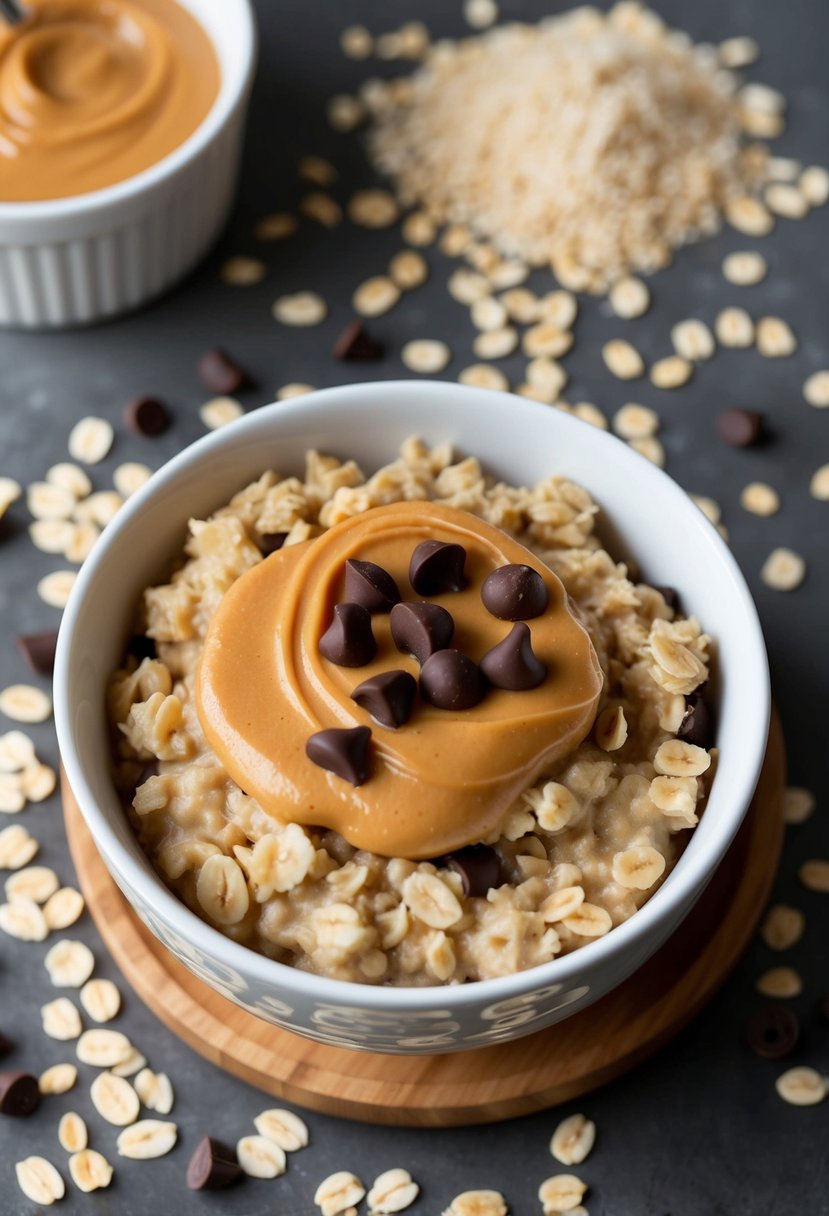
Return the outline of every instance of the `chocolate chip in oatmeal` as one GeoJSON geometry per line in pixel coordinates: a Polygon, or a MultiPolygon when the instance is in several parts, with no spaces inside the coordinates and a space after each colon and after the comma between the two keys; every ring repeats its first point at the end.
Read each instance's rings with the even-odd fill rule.
{"type": "Polygon", "coordinates": [[[333,620],[319,641],[320,652],[330,661],[340,666],[351,667],[361,667],[371,661],[376,653],[376,641],[372,633],[371,616],[366,608],[356,603],[345,602],[335,605],[333,620]]]}
{"type": "Polygon", "coordinates": [[[150,396],[142,396],[132,400],[125,406],[123,414],[125,425],[133,432],[144,436],[151,437],[159,435],[167,429],[171,421],[171,414],[166,404],[158,398],[150,396]]]}
{"type": "Polygon", "coordinates": [[[235,1151],[221,1142],[208,1136],[204,1136],[197,1146],[188,1165],[186,1175],[187,1186],[192,1190],[218,1189],[227,1185],[239,1178],[242,1172],[235,1151]]]}
{"type": "Polygon", "coordinates": [[[735,447],[749,447],[758,444],[763,436],[764,422],[764,416],[760,413],[737,407],[732,407],[721,412],[718,416],[716,422],[716,428],[720,437],[728,444],[735,447]]]}
{"type": "Polygon", "coordinates": [[[780,1059],[790,1054],[797,1044],[800,1033],[800,1024],[796,1015],[788,1006],[778,1005],[766,1005],[759,1009],[748,1021],[747,1034],[749,1045],[756,1054],[769,1059],[780,1059]]]}
{"type": "Polygon", "coordinates": [[[367,727],[331,728],[315,733],[306,742],[306,754],[313,763],[341,777],[353,785],[358,786],[364,783],[368,775],[368,750],[372,731],[367,727]]]}
{"type": "Polygon", "coordinates": [[[472,845],[457,851],[447,856],[446,865],[460,876],[465,896],[481,897],[486,895],[489,889],[497,887],[503,882],[500,858],[496,850],[486,845],[472,845]]]}
{"type": "Polygon", "coordinates": [[[686,709],[677,732],[677,737],[686,742],[703,748],[707,750],[713,746],[714,738],[714,730],[713,717],[710,709],[704,698],[693,694],[687,700],[686,709]]]}
{"type": "Polygon", "coordinates": [[[486,692],[486,683],[479,667],[467,656],[455,649],[443,649],[435,652],[423,664],[420,677],[420,691],[424,699],[437,708],[449,710],[463,710],[471,708],[480,703],[486,692]]]}
{"type": "Polygon", "coordinates": [[[521,564],[509,564],[493,571],[484,581],[481,592],[482,601],[489,612],[498,619],[515,621],[531,619],[542,614],[547,607],[549,598],[546,586],[542,578],[532,567],[521,564]]]}
{"type": "Polygon", "coordinates": [[[17,637],[16,644],[31,668],[38,674],[51,675],[53,671],[57,639],[57,630],[47,630],[42,632],[29,635],[24,635],[17,637]]]}
{"type": "Polygon", "coordinates": [[[449,647],[454,633],[454,621],[450,613],[439,605],[419,601],[396,604],[392,609],[390,619],[392,637],[398,650],[411,655],[422,665],[431,655],[449,647]]]}
{"type": "Polygon", "coordinates": [[[344,361],[373,361],[382,358],[384,351],[383,345],[371,338],[363,322],[355,320],[344,329],[335,343],[332,352],[334,358],[344,361]]]}
{"type": "Polygon", "coordinates": [[[394,670],[377,674],[360,684],[351,694],[354,701],[367,710],[379,724],[394,729],[406,723],[410,718],[417,690],[417,682],[411,674],[403,670],[394,670]]]}
{"type": "Polygon", "coordinates": [[[266,557],[279,550],[283,547],[284,543],[288,536],[288,532],[272,532],[270,533],[262,533],[257,536],[257,543],[261,553],[266,557]]]}
{"type": "Polygon", "coordinates": [[[29,1116],[35,1111],[39,1103],[40,1095],[37,1078],[27,1072],[0,1072],[0,1114],[12,1116],[29,1116]]]}
{"type": "Polygon", "coordinates": [[[401,596],[394,578],[380,566],[372,562],[350,559],[345,562],[345,595],[347,601],[360,604],[371,613],[389,613],[394,605],[400,602],[401,596]]]}
{"type": "Polygon", "coordinates": [[[461,545],[434,540],[427,540],[418,545],[413,552],[409,569],[409,580],[417,595],[426,596],[438,595],[446,592],[460,592],[466,585],[464,567],[466,559],[466,551],[461,545]]]}
{"type": "Polygon", "coordinates": [[[481,660],[481,670],[489,682],[496,688],[514,691],[534,689],[543,682],[547,674],[547,666],[533,653],[530,628],[522,621],[518,621],[505,639],[488,651],[481,660]]]}
{"type": "Polygon", "coordinates": [[[246,371],[237,364],[226,352],[219,348],[212,348],[204,353],[198,361],[197,370],[199,377],[206,388],[215,393],[224,395],[237,393],[242,388],[250,385],[251,381],[246,371]]]}

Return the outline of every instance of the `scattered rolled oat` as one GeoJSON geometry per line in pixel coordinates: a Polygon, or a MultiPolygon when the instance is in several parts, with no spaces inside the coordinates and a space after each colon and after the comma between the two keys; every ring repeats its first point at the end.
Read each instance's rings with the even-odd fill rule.
{"type": "Polygon", "coordinates": [[[346,94],[339,94],[334,96],[329,100],[326,110],[329,123],[334,130],[341,132],[349,132],[355,129],[365,121],[367,114],[366,107],[359,98],[346,94]]]}
{"type": "Polygon", "coordinates": [[[26,1197],[38,1205],[49,1206],[63,1198],[65,1193],[65,1184],[57,1170],[49,1161],[39,1156],[31,1156],[15,1164],[15,1171],[19,1187],[26,1197]]]}
{"type": "Polygon", "coordinates": [[[285,1152],[294,1152],[306,1147],[309,1142],[309,1134],[307,1126],[299,1116],[288,1110],[276,1108],[264,1111],[253,1120],[259,1134],[274,1142],[285,1152]]]}
{"type": "Polygon", "coordinates": [[[437,232],[434,222],[426,212],[416,211],[406,216],[401,227],[401,233],[404,239],[408,244],[420,247],[428,246],[434,242],[437,232]]]}
{"type": "Polygon", "coordinates": [[[760,932],[763,939],[770,948],[776,950],[783,950],[791,948],[799,941],[803,934],[805,927],[805,918],[799,910],[786,905],[778,904],[770,908],[760,927],[760,932]]]}
{"type": "Polygon", "coordinates": [[[707,496],[690,494],[692,500],[698,508],[712,524],[716,525],[721,520],[722,512],[720,505],[714,499],[707,496]]]}
{"type": "Polygon", "coordinates": [[[4,516],[9,507],[22,496],[22,488],[16,480],[5,476],[0,476],[0,519],[4,516]]]}
{"type": "Polygon", "coordinates": [[[829,172],[823,167],[811,166],[804,170],[799,180],[799,186],[804,196],[812,207],[818,207],[824,205],[829,199],[829,172]]]}
{"type": "Polygon", "coordinates": [[[545,394],[545,399],[552,403],[557,399],[567,383],[568,377],[566,371],[554,360],[548,357],[540,356],[531,360],[526,367],[526,375],[527,383],[545,394]]]}
{"type": "Polygon", "coordinates": [[[131,1077],[148,1065],[145,1056],[134,1047],[131,1046],[129,1051],[125,1057],[118,1063],[111,1066],[110,1071],[115,1075],[121,1077],[131,1077]]]}
{"type": "Polygon", "coordinates": [[[821,859],[813,859],[805,862],[798,868],[798,877],[803,886],[812,891],[822,893],[829,893],[829,861],[821,859]]]}
{"type": "Polygon", "coordinates": [[[114,439],[114,431],[112,425],[105,419],[90,416],[82,419],[75,425],[70,433],[68,444],[69,455],[75,460],[87,464],[97,464],[105,458],[111,449],[114,439]]]}
{"type": "Polygon", "coordinates": [[[314,1197],[314,1202],[321,1210],[323,1216],[338,1216],[357,1206],[366,1194],[365,1188],[360,1180],[350,1171],[337,1171],[324,1179],[317,1188],[314,1197]]]}
{"type": "Polygon", "coordinates": [[[384,1216],[401,1211],[409,1207],[417,1198],[420,1187],[412,1180],[410,1172],[401,1168],[392,1168],[380,1174],[375,1180],[367,1196],[370,1213],[384,1216]]]}
{"type": "Polygon", "coordinates": [[[157,1113],[165,1115],[171,1112],[174,1102],[174,1095],[172,1085],[167,1075],[163,1073],[155,1073],[147,1067],[138,1072],[134,1082],[135,1091],[143,1104],[149,1109],[157,1113]]]}
{"type": "Polygon", "coordinates": [[[442,1216],[507,1216],[508,1210],[506,1202],[502,1194],[493,1190],[482,1189],[466,1191],[456,1196],[442,1216]]]}
{"type": "Polygon", "coordinates": [[[128,1126],[136,1121],[140,1108],[139,1096],[128,1080],[114,1075],[110,1072],[104,1071],[98,1075],[92,1083],[90,1090],[90,1097],[97,1112],[110,1124],[121,1127],[128,1126]]]}
{"type": "Polygon", "coordinates": [[[70,1063],[59,1063],[48,1068],[40,1075],[38,1083],[40,1094],[45,1095],[58,1095],[67,1092],[73,1088],[77,1079],[77,1067],[70,1063]]]}
{"type": "MultiPolygon", "coordinates": [[[[63,939],[50,948],[43,961],[53,986],[78,988],[82,987],[90,977],[94,968],[94,957],[90,949],[83,942],[63,939]]],[[[91,1034],[107,1032],[86,1032],[91,1034]]]]}
{"type": "Polygon", "coordinates": [[[731,226],[745,235],[756,236],[766,235],[774,229],[774,218],[765,205],[758,199],[748,196],[741,196],[727,202],[725,206],[725,215],[728,222],[731,226]]]}
{"type": "Polygon", "coordinates": [[[804,1106],[817,1105],[825,1099],[829,1090],[826,1079],[815,1069],[803,1066],[789,1069],[776,1079],[775,1085],[778,1095],[785,1101],[793,1105],[804,1106]]]}
{"type": "Polygon", "coordinates": [[[37,520],[66,520],[75,509],[77,501],[75,495],[65,488],[44,481],[31,483],[27,489],[27,506],[31,515],[37,520]]]}
{"type": "Polygon", "coordinates": [[[423,374],[434,374],[443,370],[451,360],[451,352],[448,346],[442,341],[428,339],[412,340],[405,344],[401,352],[401,358],[404,364],[412,371],[423,374]]]}
{"type": "Polygon", "coordinates": [[[760,573],[763,583],[772,589],[784,591],[794,590],[802,584],[806,574],[806,564],[803,558],[791,549],[784,547],[774,549],[763,565],[760,573]]]}
{"type": "Polygon", "coordinates": [[[829,501],[829,464],[825,464],[815,471],[810,481],[810,493],[813,498],[820,501],[829,501]]]}
{"type": "Polygon", "coordinates": [[[509,392],[509,381],[501,370],[491,365],[484,363],[478,363],[470,366],[462,370],[458,377],[460,383],[476,387],[505,392],[509,392]]]}
{"type": "Polygon", "coordinates": [[[500,329],[485,331],[478,334],[473,342],[473,350],[478,359],[500,359],[508,356],[517,348],[519,339],[518,333],[513,326],[505,326],[500,329]]]}
{"type": "Polygon", "coordinates": [[[86,1148],[88,1143],[88,1131],[84,1120],[75,1112],[70,1111],[63,1114],[58,1125],[58,1139],[62,1148],[69,1153],[79,1152],[86,1148]]]}
{"type": "Polygon", "coordinates": [[[473,303],[470,309],[470,317],[474,326],[479,330],[486,331],[501,329],[506,325],[508,319],[506,309],[501,301],[491,296],[486,296],[473,303]]]}
{"type": "Polygon", "coordinates": [[[746,348],[751,346],[754,340],[755,332],[754,322],[745,310],[735,307],[728,307],[720,312],[715,321],[715,335],[722,346],[733,348],[746,348]]]}
{"type": "Polygon", "coordinates": [[[574,1114],[561,1121],[555,1130],[550,1142],[550,1152],[560,1163],[568,1166],[581,1164],[591,1152],[595,1142],[596,1132],[596,1124],[581,1114],[574,1114]]]}
{"type": "Polygon", "coordinates": [[[829,370],[821,370],[812,374],[805,382],[803,388],[803,394],[807,403],[817,408],[829,408],[829,370]]]}
{"type": "Polygon", "coordinates": [[[98,1023],[107,1023],[117,1016],[121,1005],[121,996],[117,987],[110,979],[90,979],[81,989],[79,995],[81,1003],[88,1016],[98,1023]]]}
{"type": "Polygon", "coordinates": [[[28,529],[30,538],[33,544],[39,551],[49,554],[63,554],[72,543],[76,530],[76,525],[69,520],[44,519],[35,521],[28,529]]]}
{"type": "Polygon", "coordinates": [[[58,888],[59,882],[56,874],[51,868],[43,866],[31,866],[19,870],[8,878],[5,883],[5,892],[8,901],[29,900],[40,905],[45,904],[58,888]]]}
{"type": "Polygon", "coordinates": [[[316,293],[309,291],[303,291],[279,297],[272,306],[272,314],[277,321],[283,324],[294,327],[306,327],[318,325],[324,320],[327,314],[327,307],[325,301],[316,293]]]}
{"type": "Polygon", "coordinates": [[[539,319],[545,319],[562,329],[572,328],[578,314],[578,302],[576,298],[569,290],[556,290],[547,294],[538,301],[539,319]]]}
{"type": "Polygon", "coordinates": [[[239,1140],[236,1149],[238,1161],[244,1173],[251,1177],[266,1179],[274,1178],[284,1173],[286,1168],[286,1158],[284,1150],[276,1143],[262,1135],[250,1135],[239,1140]]]}
{"type": "Polygon", "coordinates": [[[363,25],[352,25],[343,30],[340,36],[340,45],[344,55],[351,59],[362,60],[370,57],[373,51],[374,41],[372,35],[363,25]]]}
{"type": "Polygon", "coordinates": [[[578,1206],[587,1190],[587,1185],[574,1175],[560,1174],[548,1178],[539,1186],[538,1197],[541,1202],[545,1216],[556,1216],[560,1213],[571,1211],[578,1206]]]}
{"type": "Polygon", "coordinates": [[[77,1057],[81,1062],[95,1067],[110,1069],[126,1060],[132,1051],[132,1046],[126,1036],[118,1031],[103,1029],[92,1029],[84,1032],[78,1041],[76,1049],[77,1057]]]}
{"type": "Polygon", "coordinates": [[[117,1146],[119,1155],[127,1158],[139,1160],[154,1159],[167,1154],[175,1145],[177,1138],[177,1125],[173,1122],[167,1122],[145,1118],[127,1127],[118,1135],[117,1146]]]}
{"type": "Polygon", "coordinates": [[[387,313],[400,299],[401,290],[397,283],[387,276],[378,275],[370,278],[358,286],[352,297],[352,304],[356,312],[362,316],[373,317],[387,313]]]}
{"type": "Polygon", "coordinates": [[[624,380],[629,380],[641,377],[644,373],[645,367],[642,357],[636,349],[629,343],[621,339],[613,339],[605,344],[602,349],[602,357],[610,372],[618,378],[624,380]]]}
{"type": "Polygon", "coordinates": [[[339,203],[330,195],[323,191],[318,190],[309,192],[300,200],[299,210],[302,215],[328,229],[333,229],[342,223],[343,212],[339,203]]]}
{"type": "Polygon", "coordinates": [[[756,983],[757,990],[765,996],[786,999],[790,999],[800,995],[803,989],[803,983],[799,974],[793,968],[781,966],[769,969],[760,976],[756,983]]]}
{"type": "Polygon", "coordinates": [[[297,166],[297,173],[300,178],[315,185],[322,187],[329,187],[338,179],[338,173],[336,167],[329,161],[322,157],[314,155],[305,155],[300,160],[297,166]]]}
{"type": "Polygon", "coordinates": [[[9,936],[21,941],[43,941],[48,935],[48,928],[41,908],[31,900],[20,900],[15,902],[0,905],[0,929],[9,936]]]}
{"type": "Polygon", "coordinates": [[[686,359],[678,355],[666,357],[654,363],[650,370],[650,380],[657,388],[671,389],[680,387],[686,384],[693,374],[693,364],[686,359]]]}
{"type": "Polygon", "coordinates": [[[746,67],[755,62],[759,55],[759,47],[755,39],[749,36],[736,36],[725,40],[718,45],[717,52],[720,63],[726,68],[735,69],[746,67]]]}
{"type": "Polygon", "coordinates": [[[85,1148],[70,1157],[68,1164],[70,1174],[74,1183],[82,1192],[87,1193],[108,1187],[113,1177],[113,1168],[102,1154],[92,1149],[85,1148]]]}
{"type": "Polygon", "coordinates": [[[54,1000],[41,1007],[42,1026],[45,1034],[50,1037],[59,1041],[69,1041],[77,1039],[82,1031],[82,1024],[79,1012],[76,1006],[65,996],[54,1000]]]}
{"type": "Polygon", "coordinates": [[[368,188],[359,190],[352,195],[347,207],[349,219],[355,224],[372,229],[385,228],[394,223],[399,215],[399,208],[395,197],[387,190],[380,188],[368,188]]]}
{"type": "Polygon", "coordinates": [[[629,440],[629,446],[631,447],[646,459],[660,468],[664,468],[666,459],[664,447],[656,437],[651,436],[629,440]]]}
{"type": "Polygon", "coordinates": [[[481,30],[493,25],[497,22],[499,15],[498,5],[495,0],[464,0],[463,13],[465,20],[470,27],[477,30],[481,30]]]}
{"type": "Polygon", "coordinates": [[[491,285],[485,276],[475,271],[464,267],[460,267],[451,274],[447,283],[447,290],[454,299],[463,304],[470,306],[479,300],[491,294],[491,285]]]}
{"type": "Polygon", "coordinates": [[[219,429],[241,417],[244,411],[240,403],[231,397],[216,397],[203,404],[199,409],[199,416],[204,425],[211,430],[219,429]]]}
{"type": "Polygon", "coordinates": [[[80,892],[73,888],[66,887],[59,890],[48,899],[43,909],[44,917],[49,930],[62,930],[68,928],[78,920],[84,909],[84,900],[80,892]]]}
{"type": "Polygon", "coordinates": [[[12,730],[0,736],[0,773],[15,773],[35,763],[36,758],[34,744],[30,737],[20,730],[12,730]]]}
{"type": "Polygon", "coordinates": [[[774,317],[762,317],[757,321],[755,335],[757,349],[761,356],[768,358],[775,358],[788,357],[794,353],[797,348],[797,340],[792,330],[784,320],[774,317]]]}
{"type": "Polygon", "coordinates": [[[257,284],[264,279],[266,272],[265,264],[260,260],[252,257],[242,256],[234,256],[224,262],[220,269],[220,278],[224,283],[234,286],[248,286],[257,284]]]}
{"type": "Polygon", "coordinates": [[[37,853],[39,848],[39,842],[20,824],[15,824],[7,828],[0,830],[0,869],[19,870],[28,865],[37,853]]]}
{"type": "Polygon", "coordinates": [[[814,811],[816,803],[814,794],[808,789],[801,787],[788,787],[784,794],[784,819],[787,824],[800,824],[806,821],[814,811]]]}
{"type": "Polygon", "coordinates": [[[784,218],[797,219],[803,218],[809,212],[809,201],[797,186],[780,182],[774,182],[767,186],[764,193],[765,202],[770,211],[784,218]]]}
{"type": "Polygon", "coordinates": [[[766,517],[776,514],[780,508],[780,496],[774,488],[762,482],[754,482],[747,485],[740,494],[740,502],[744,509],[755,515],[766,517]]]}
{"type": "Polygon", "coordinates": [[[616,315],[625,319],[638,317],[642,315],[648,310],[651,300],[649,289],[643,281],[633,276],[624,276],[615,282],[611,288],[608,296],[611,307],[616,315]]]}
{"type": "Polygon", "coordinates": [[[50,606],[60,609],[65,608],[77,577],[76,571],[67,570],[57,570],[41,578],[37,585],[37,591],[40,598],[50,606]]]}
{"type": "Polygon", "coordinates": [[[400,252],[393,257],[389,265],[389,276],[401,290],[411,290],[423,284],[428,279],[429,269],[426,259],[416,251],[407,249],[400,252]]]}
{"type": "MultiPolygon", "coordinates": [[[[598,429],[607,430],[608,426],[607,420],[598,407],[589,402],[578,402],[572,406],[572,413],[577,417],[598,429]]],[[[563,403],[556,403],[560,405],[563,403]]]]}
{"type": "Polygon", "coordinates": [[[280,387],[276,393],[276,400],[280,401],[287,400],[306,395],[315,391],[314,386],[306,383],[298,382],[291,382],[280,387]]]}
{"type": "Polygon", "coordinates": [[[152,475],[152,471],[147,465],[137,462],[126,462],[115,469],[113,475],[113,482],[116,490],[123,499],[127,499],[145,484],[152,475]]]}
{"type": "Polygon", "coordinates": [[[613,431],[622,438],[627,440],[648,438],[654,436],[659,429],[659,418],[655,411],[647,407],[631,403],[621,407],[614,416],[612,423],[613,431]]]}
{"type": "Polygon", "coordinates": [[[297,218],[289,213],[274,213],[263,217],[255,224],[254,235],[256,239],[265,242],[286,239],[295,233],[298,226],[297,218]]]}
{"type": "Polygon", "coordinates": [[[716,347],[714,337],[707,325],[699,319],[690,319],[678,323],[671,329],[671,337],[677,355],[688,361],[697,362],[710,359],[715,352],[716,347]]]}
{"type": "Polygon", "coordinates": [[[0,692],[0,713],[13,720],[25,723],[38,723],[46,721],[52,714],[52,703],[50,698],[41,690],[33,686],[20,684],[9,686],[0,692]]]}
{"type": "Polygon", "coordinates": [[[768,270],[766,261],[760,253],[752,251],[743,251],[730,254],[723,260],[722,271],[725,278],[734,285],[747,286],[754,285],[762,281],[766,276],[768,270]]]}

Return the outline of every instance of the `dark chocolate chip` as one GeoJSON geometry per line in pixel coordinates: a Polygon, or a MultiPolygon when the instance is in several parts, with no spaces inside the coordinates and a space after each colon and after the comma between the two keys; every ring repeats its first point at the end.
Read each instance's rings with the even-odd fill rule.
{"type": "Polygon", "coordinates": [[[766,1005],[759,1009],[749,1020],[747,1027],[747,1036],[749,1045],[756,1054],[769,1059],[780,1059],[790,1054],[797,1044],[800,1032],[800,1025],[797,1016],[789,1007],[782,1005],[766,1005]]]}
{"type": "Polygon", "coordinates": [[[686,742],[703,748],[707,750],[713,746],[714,738],[713,718],[706,701],[702,698],[689,698],[683,718],[677,731],[677,737],[686,742]]]}
{"type": "Polygon", "coordinates": [[[39,674],[49,675],[53,673],[58,630],[48,630],[35,634],[20,636],[16,639],[16,645],[27,661],[32,670],[39,674]]]}
{"type": "Polygon", "coordinates": [[[258,534],[257,539],[257,544],[263,556],[269,556],[282,548],[287,537],[288,532],[274,532],[258,534]]]}
{"type": "Polygon", "coordinates": [[[339,666],[352,667],[364,666],[374,658],[377,646],[372,630],[371,617],[367,609],[359,604],[346,602],[335,605],[333,620],[319,642],[320,652],[328,659],[339,666]]]}
{"type": "Polygon", "coordinates": [[[12,1052],[14,1048],[14,1043],[0,1030],[0,1058],[4,1057],[12,1052]]]}
{"type": "Polygon", "coordinates": [[[721,412],[718,416],[716,422],[716,429],[721,439],[732,447],[748,447],[757,444],[763,435],[764,416],[760,413],[737,407],[732,407],[721,412]]]}
{"type": "Polygon", "coordinates": [[[665,585],[659,585],[651,584],[652,588],[660,593],[665,601],[666,605],[677,613],[680,609],[680,599],[679,594],[675,588],[665,585]]]}
{"type": "Polygon", "coordinates": [[[39,1105],[40,1097],[37,1077],[23,1072],[1,1072],[0,1077],[0,1114],[15,1116],[30,1116],[39,1105]]]}
{"type": "Polygon", "coordinates": [[[417,682],[411,674],[403,670],[395,670],[377,674],[360,684],[351,694],[353,700],[366,709],[379,724],[391,728],[396,728],[406,723],[410,718],[417,690],[417,682]]]}
{"type": "Polygon", "coordinates": [[[515,691],[533,689],[542,683],[547,674],[547,666],[533,653],[530,628],[522,621],[518,621],[506,638],[487,652],[482,659],[480,665],[484,675],[495,688],[515,691]]]}
{"type": "Polygon", "coordinates": [[[155,659],[157,656],[157,649],[155,639],[142,634],[135,634],[129,640],[127,647],[129,653],[140,660],[147,658],[155,659]]]}
{"type": "Polygon", "coordinates": [[[433,540],[427,540],[418,545],[413,552],[409,569],[409,580],[416,593],[422,596],[432,596],[447,592],[459,592],[467,585],[464,570],[466,551],[461,545],[433,540]]]}
{"type": "Polygon", "coordinates": [[[334,358],[344,361],[373,361],[381,358],[384,351],[383,345],[371,338],[363,322],[355,320],[344,329],[335,343],[332,352],[334,358]]]}
{"type": "Polygon", "coordinates": [[[219,1189],[236,1180],[242,1173],[235,1151],[221,1142],[205,1135],[197,1146],[188,1165],[186,1175],[187,1186],[192,1190],[219,1189]]]}
{"type": "Polygon", "coordinates": [[[167,429],[171,421],[171,415],[169,409],[165,403],[159,399],[151,396],[142,396],[132,400],[124,407],[123,415],[125,424],[132,432],[148,437],[157,436],[167,429]]]}
{"type": "Polygon", "coordinates": [[[205,352],[198,361],[197,372],[204,386],[214,392],[222,394],[232,394],[249,385],[251,381],[246,371],[242,368],[222,349],[214,348],[205,352]]]}
{"type": "Polygon", "coordinates": [[[371,731],[369,727],[357,727],[352,729],[332,728],[317,732],[308,739],[306,745],[306,754],[312,762],[322,768],[332,772],[355,786],[361,785],[368,777],[368,753],[371,731]]]}
{"type": "Polygon", "coordinates": [[[536,570],[524,564],[509,564],[495,570],[485,579],[481,591],[481,597],[485,607],[492,615],[500,619],[513,621],[530,619],[539,616],[547,607],[549,599],[547,588],[543,580],[536,570]]]}
{"type": "Polygon", "coordinates": [[[393,606],[400,602],[401,596],[394,578],[382,567],[372,562],[350,559],[345,562],[345,592],[346,600],[362,605],[371,613],[389,613],[393,606]]]}
{"type": "Polygon", "coordinates": [[[450,645],[454,632],[454,622],[450,613],[441,606],[422,601],[398,603],[391,609],[390,622],[392,637],[397,649],[403,653],[412,655],[421,665],[435,652],[445,649],[450,645]]]}
{"type": "Polygon", "coordinates": [[[439,709],[454,710],[463,710],[471,708],[480,703],[486,692],[486,683],[478,666],[467,656],[455,649],[443,649],[437,651],[425,660],[421,670],[419,686],[424,699],[439,709]]]}
{"type": "Polygon", "coordinates": [[[461,849],[447,856],[446,865],[460,876],[463,885],[464,895],[478,897],[485,896],[488,890],[502,884],[501,862],[498,853],[490,846],[478,844],[461,849]]]}

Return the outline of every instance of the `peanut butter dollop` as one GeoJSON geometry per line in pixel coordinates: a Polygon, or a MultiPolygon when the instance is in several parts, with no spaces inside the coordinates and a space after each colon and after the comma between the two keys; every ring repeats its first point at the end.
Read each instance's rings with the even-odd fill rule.
{"type": "Polygon", "coordinates": [[[208,632],[197,677],[196,708],[209,743],[236,782],[278,820],[333,828],[354,846],[387,856],[427,859],[484,840],[497,831],[512,803],[551,763],[576,748],[591,728],[604,678],[588,633],[571,612],[563,584],[539,559],[505,533],[469,513],[432,502],[407,502],[379,507],[349,519],[307,542],[278,551],[238,579],[225,595],[208,632]],[[439,709],[418,698],[409,722],[395,730],[380,726],[350,696],[357,684],[378,673],[401,668],[418,677],[418,663],[395,648],[386,613],[371,617],[378,650],[371,662],[359,668],[338,666],[322,656],[318,645],[343,594],[345,561],[351,559],[374,562],[393,575],[405,600],[417,599],[407,578],[414,547],[426,539],[462,544],[467,552],[465,590],[432,596],[456,620],[453,645],[476,661],[509,633],[510,624],[489,614],[479,595],[484,578],[500,566],[520,562],[537,570],[549,591],[545,612],[529,622],[534,652],[548,667],[547,677],[539,687],[520,692],[493,689],[473,708],[456,711],[439,709]],[[311,762],[304,751],[309,736],[323,729],[370,726],[372,735],[369,778],[357,788],[311,762]]]}
{"type": "Polygon", "coordinates": [[[26,0],[27,17],[22,23],[0,27],[0,201],[33,201],[79,195],[122,181],[151,166],[179,146],[202,123],[218,93],[220,78],[217,55],[206,33],[192,15],[173,0],[26,0]]]}

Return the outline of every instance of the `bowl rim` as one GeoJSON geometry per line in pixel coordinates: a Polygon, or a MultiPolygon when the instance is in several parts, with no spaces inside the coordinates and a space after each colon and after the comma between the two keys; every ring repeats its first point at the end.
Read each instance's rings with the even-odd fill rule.
{"type": "MultiPolygon", "coordinates": [[[[167,886],[145,858],[144,865],[122,846],[91,791],[73,742],[74,728],[68,677],[73,635],[85,607],[86,591],[117,545],[121,533],[156,494],[222,448],[273,419],[280,425],[301,427],[310,412],[334,407],[346,412],[354,397],[388,411],[395,401],[439,391],[455,398],[452,409],[476,411],[483,397],[502,405],[500,392],[434,380],[393,380],[343,385],[262,407],[197,440],[164,464],[123,507],[82,566],[61,620],[54,671],[54,711],[60,753],[68,781],[99,851],[118,879],[139,894],[158,916],[190,943],[238,975],[252,975],[263,988],[352,1007],[401,1013],[442,1007],[451,1012],[473,1003],[499,1001],[549,986],[563,989],[610,958],[633,949],[650,937],[658,945],[658,927],[702,891],[735,836],[756,786],[764,756],[771,706],[768,661],[756,607],[738,563],[720,536],[675,480],[608,432],[591,427],[598,452],[631,461],[640,480],[657,482],[680,502],[690,526],[699,528],[724,571],[757,663],[758,692],[742,722],[745,741],[753,741],[754,754],[745,759],[741,797],[735,799],[715,864],[707,851],[691,856],[686,848],[666,880],[635,914],[606,934],[569,953],[529,969],[468,984],[415,987],[373,985],[321,976],[277,961],[227,937],[191,911],[167,886]]],[[[520,425],[518,414],[555,419],[553,425],[566,431],[590,424],[531,400],[519,398],[511,407],[511,424],[520,425]]]]}
{"type": "MultiPolygon", "coordinates": [[[[9,202],[0,200],[0,223],[7,224],[19,223],[27,227],[54,220],[67,220],[129,202],[170,178],[199,155],[220,132],[244,95],[251,82],[256,60],[257,36],[252,0],[222,0],[222,6],[227,8],[226,19],[236,22],[242,43],[238,67],[231,75],[222,68],[218,93],[206,115],[195,129],[184,141],[159,160],[129,177],[93,191],[51,199],[9,202]]],[[[221,53],[213,36],[186,0],[178,0],[201,26],[221,61],[221,53]]]]}

